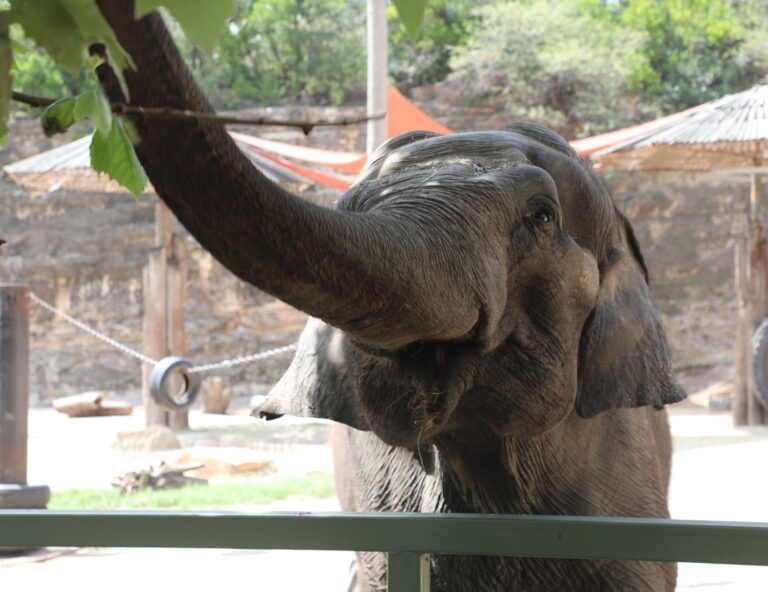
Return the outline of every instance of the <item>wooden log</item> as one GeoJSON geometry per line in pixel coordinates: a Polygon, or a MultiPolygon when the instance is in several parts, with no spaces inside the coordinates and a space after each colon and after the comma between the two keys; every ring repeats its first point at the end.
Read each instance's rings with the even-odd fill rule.
{"type": "Polygon", "coordinates": [[[86,416],[95,415],[98,411],[105,394],[103,391],[91,391],[85,393],[59,398],[53,401],[53,406],[56,411],[71,416],[86,416]]]}
{"type": "Polygon", "coordinates": [[[131,415],[133,408],[131,404],[124,402],[106,401],[104,391],[91,391],[81,394],[59,398],[53,401],[53,407],[59,412],[67,415],[71,417],[92,417],[122,415],[131,415]]]}
{"type": "Polygon", "coordinates": [[[97,417],[112,416],[122,416],[131,415],[133,411],[133,407],[129,402],[109,401],[104,400],[101,404],[96,415],[97,417]]]}

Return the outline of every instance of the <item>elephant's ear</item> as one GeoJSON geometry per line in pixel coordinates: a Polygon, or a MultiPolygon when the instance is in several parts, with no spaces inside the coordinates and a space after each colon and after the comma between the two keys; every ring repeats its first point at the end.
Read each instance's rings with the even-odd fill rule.
{"type": "Polygon", "coordinates": [[[672,372],[669,351],[660,314],[653,303],[648,284],[645,263],[631,227],[626,219],[619,213],[622,230],[623,240],[609,251],[608,260],[601,270],[601,284],[597,304],[586,324],[581,338],[579,356],[579,383],[575,409],[581,417],[590,417],[608,409],[624,407],[661,406],[677,402],[685,398],[685,394],[676,383],[672,372]]]}
{"type": "Polygon", "coordinates": [[[270,420],[284,415],[330,419],[361,430],[370,429],[363,415],[349,378],[347,361],[349,344],[343,332],[328,325],[318,319],[310,318],[300,338],[297,351],[288,369],[270,392],[266,400],[253,414],[270,420]]]}

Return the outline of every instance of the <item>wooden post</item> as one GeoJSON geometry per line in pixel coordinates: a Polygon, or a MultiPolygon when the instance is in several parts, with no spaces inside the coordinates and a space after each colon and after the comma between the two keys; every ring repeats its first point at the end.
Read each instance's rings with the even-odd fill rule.
{"type": "MultiPolygon", "coordinates": [[[[745,339],[748,354],[751,360],[751,339],[756,328],[768,314],[768,246],[763,235],[763,211],[760,190],[760,179],[755,175],[751,175],[749,222],[751,236],[748,260],[747,277],[749,288],[748,306],[749,332],[745,339]]],[[[747,379],[747,403],[746,408],[748,425],[764,425],[766,418],[766,411],[757,396],[750,364],[748,364],[747,379]]]]}
{"type": "MultiPolygon", "coordinates": [[[[167,341],[167,351],[171,354],[184,358],[187,354],[184,321],[184,306],[186,291],[187,265],[187,257],[186,245],[182,237],[178,235],[173,235],[169,249],[169,257],[167,261],[167,283],[166,287],[167,317],[166,337],[167,341]]],[[[189,428],[188,414],[187,410],[169,412],[169,426],[175,430],[183,430],[189,428]]]]}
{"type": "Polygon", "coordinates": [[[735,281],[737,296],[738,317],[737,322],[737,332],[735,348],[735,361],[733,407],[733,423],[737,426],[747,425],[748,421],[747,413],[748,399],[748,376],[751,368],[749,353],[751,333],[750,333],[751,323],[749,313],[749,287],[747,279],[747,246],[746,239],[737,241],[735,248],[735,281]]]}
{"type": "MultiPolygon", "coordinates": [[[[46,485],[27,486],[29,351],[29,287],[21,285],[0,285],[0,509],[44,509],[50,498],[50,490],[46,485]]],[[[0,547],[1,552],[22,550],[17,548],[0,547]]]]}
{"type": "Polygon", "coordinates": [[[29,343],[29,287],[20,285],[2,285],[0,289],[0,483],[26,484],[27,478],[28,401],[29,343]]]}
{"type": "MultiPolygon", "coordinates": [[[[166,255],[163,248],[150,254],[149,261],[143,272],[144,307],[143,326],[143,344],[144,354],[154,359],[158,360],[166,356],[166,286],[165,282],[166,274],[166,255]]],[[[149,377],[153,366],[143,363],[142,372],[142,385],[143,401],[145,409],[147,427],[155,425],[168,425],[167,411],[155,403],[149,392],[149,377]]]]}
{"type": "MultiPolygon", "coordinates": [[[[187,271],[186,247],[182,238],[173,234],[171,211],[159,200],[156,208],[155,247],[143,272],[144,302],[143,337],[145,355],[158,360],[169,355],[185,356],[186,352],[184,324],[184,300],[187,271]]],[[[176,429],[185,429],[189,427],[187,410],[170,412],[157,405],[149,394],[149,375],[152,368],[144,363],[142,371],[143,401],[145,406],[147,426],[164,425],[176,429]]]]}

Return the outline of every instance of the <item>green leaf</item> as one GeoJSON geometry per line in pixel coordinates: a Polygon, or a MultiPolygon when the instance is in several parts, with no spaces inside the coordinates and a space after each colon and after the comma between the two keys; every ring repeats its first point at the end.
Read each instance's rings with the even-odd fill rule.
{"type": "Polygon", "coordinates": [[[128,53],[120,45],[114,32],[101,13],[94,0],[58,0],[67,10],[75,22],[87,45],[96,42],[100,42],[105,44],[109,61],[119,77],[126,67],[136,68],[128,53]]]}
{"type": "Polygon", "coordinates": [[[31,51],[31,47],[28,42],[26,43],[22,40],[16,39],[12,37],[11,40],[11,46],[13,53],[17,55],[20,54],[27,53],[31,51]]]}
{"type": "Polygon", "coordinates": [[[398,12],[399,19],[404,26],[412,40],[416,40],[424,14],[426,4],[426,0],[392,0],[398,12]]]}
{"type": "Polygon", "coordinates": [[[12,8],[11,7],[9,0],[0,0],[0,11],[8,11],[12,8]]]}
{"type": "Polygon", "coordinates": [[[0,146],[5,146],[8,129],[7,124],[10,114],[12,79],[10,71],[13,59],[9,34],[10,15],[6,10],[0,13],[0,146]]]}
{"type": "Polygon", "coordinates": [[[72,98],[65,98],[57,101],[46,108],[41,117],[41,122],[44,132],[47,137],[66,132],[75,122],[78,119],[75,112],[77,99],[72,98]]]}
{"type": "Polygon", "coordinates": [[[127,66],[134,67],[132,60],[119,43],[113,31],[101,14],[94,0],[23,0],[12,5],[11,10],[12,20],[22,26],[26,35],[47,51],[52,58],[72,73],[76,73],[87,60],[87,47],[93,43],[102,43],[106,46],[109,61],[124,87],[122,72],[127,66]]]}
{"type": "Polygon", "coordinates": [[[100,134],[106,137],[110,131],[112,126],[112,111],[109,103],[99,88],[87,91],[78,96],[75,102],[74,109],[74,120],[81,121],[86,118],[90,118],[93,122],[100,134]]]}
{"type": "Polygon", "coordinates": [[[195,44],[205,51],[210,53],[216,44],[219,35],[222,29],[232,15],[234,7],[234,0],[136,0],[135,14],[137,19],[149,12],[163,6],[169,11],[180,24],[188,38],[195,44]]]}
{"type": "Polygon", "coordinates": [[[113,116],[113,123],[109,132],[105,137],[99,133],[94,134],[90,147],[91,167],[99,173],[105,173],[112,179],[139,197],[147,185],[147,177],[135,153],[133,146],[124,128],[122,118],[113,116]]]}
{"type": "Polygon", "coordinates": [[[16,2],[11,9],[12,19],[23,27],[26,36],[35,40],[38,45],[46,50],[54,60],[58,61],[61,65],[73,72],[80,68],[84,51],[84,39],[71,15],[58,0],[25,0],[21,2],[16,2]]]}

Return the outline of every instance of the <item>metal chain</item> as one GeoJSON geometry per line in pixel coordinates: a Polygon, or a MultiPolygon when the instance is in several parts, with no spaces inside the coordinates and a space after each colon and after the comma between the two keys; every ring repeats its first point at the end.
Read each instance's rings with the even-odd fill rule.
{"type": "MultiPolygon", "coordinates": [[[[30,299],[36,304],[99,340],[128,355],[150,365],[156,365],[158,361],[115,340],[56,308],[30,291],[30,299]]],[[[292,344],[253,354],[234,358],[215,363],[193,366],[187,370],[193,373],[202,373],[214,370],[233,367],[264,359],[296,349],[297,343],[292,344]]]]}
{"type": "Polygon", "coordinates": [[[156,365],[157,361],[115,340],[67,314],[57,309],[53,306],[39,297],[35,293],[31,292],[29,294],[32,301],[48,311],[61,318],[83,331],[117,349],[143,362],[152,365],[156,365]]]}
{"type": "Polygon", "coordinates": [[[262,352],[226,360],[220,362],[194,366],[187,371],[192,373],[203,373],[215,370],[237,366],[260,360],[291,351],[297,349],[297,343],[287,345],[262,352]]]}

